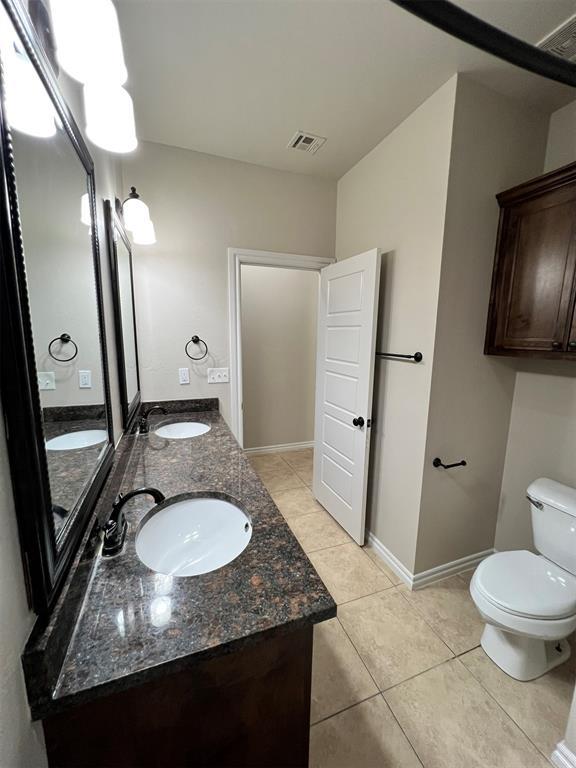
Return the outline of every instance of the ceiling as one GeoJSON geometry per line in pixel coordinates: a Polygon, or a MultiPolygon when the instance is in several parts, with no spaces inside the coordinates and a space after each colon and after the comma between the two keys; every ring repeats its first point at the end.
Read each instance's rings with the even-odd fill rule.
{"type": "MultiPolygon", "coordinates": [[[[130,77],[128,87],[134,98],[139,138],[281,169],[335,178],[342,175],[456,72],[468,73],[488,86],[533,108],[550,112],[576,98],[576,93],[570,88],[521,71],[448,36],[421,21],[386,0],[116,0],[130,77]],[[285,147],[298,129],[329,138],[315,156],[285,147]]],[[[530,42],[536,42],[576,11],[576,0],[459,0],[459,4],[486,20],[530,42]]]]}

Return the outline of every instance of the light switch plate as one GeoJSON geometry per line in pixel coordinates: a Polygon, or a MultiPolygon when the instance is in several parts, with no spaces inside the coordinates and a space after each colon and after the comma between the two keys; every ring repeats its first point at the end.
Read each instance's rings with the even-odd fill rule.
{"type": "Polygon", "coordinates": [[[91,375],[91,370],[78,370],[79,384],[79,388],[92,388],[91,375]]]}
{"type": "Polygon", "coordinates": [[[189,368],[185,367],[179,369],[179,381],[180,385],[190,384],[190,377],[189,368]]]}
{"type": "Polygon", "coordinates": [[[40,391],[54,390],[56,389],[55,376],[55,372],[38,372],[38,385],[40,391]]]}
{"type": "Polygon", "coordinates": [[[229,383],[229,368],[208,368],[207,370],[208,384],[223,383],[229,383]]]}

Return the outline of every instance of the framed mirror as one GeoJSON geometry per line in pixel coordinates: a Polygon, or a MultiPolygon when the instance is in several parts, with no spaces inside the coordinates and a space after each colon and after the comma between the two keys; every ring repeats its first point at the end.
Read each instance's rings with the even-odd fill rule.
{"type": "Polygon", "coordinates": [[[117,210],[112,208],[110,201],[105,201],[104,208],[108,249],[112,279],[119,380],[124,429],[127,429],[131,424],[138,410],[141,400],[138,359],[132,255],[131,246],[122,220],[117,210]]]}
{"type": "Polygon", "coordinates": [[[0,191],[0,234],[2,253],[2,396],[6,422],[8,446],[25,571],[33,610],[42,615],[49,612],[113,459],[112,425],[103,314],[93,161],[64,100],[28,18],[16,3],[8,2],[0,10],[1,103],[0,108],[1,165],[4,182],[0,191]]]}

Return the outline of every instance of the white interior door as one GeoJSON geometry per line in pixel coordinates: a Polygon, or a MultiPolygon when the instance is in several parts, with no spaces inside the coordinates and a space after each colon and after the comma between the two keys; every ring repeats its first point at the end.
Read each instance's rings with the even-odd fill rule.
{"type": "Polygon", "coordinates": [[[378,248],[325,267],[321,271],[317,348],[315,433],[313,487],[314,495],[343,528],[360,544],[364,544],[367,480],[370,440],[370,429],[381,257],[378,248]]]}

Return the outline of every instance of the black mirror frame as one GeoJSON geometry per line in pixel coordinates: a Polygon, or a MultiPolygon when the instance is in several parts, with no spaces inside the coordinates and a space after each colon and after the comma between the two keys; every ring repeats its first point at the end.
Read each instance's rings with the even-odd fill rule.
{"type": "Polygon", "coordinates": [[[137,335],[132,248],[122,220],[118,212],[118,200],[114,209],[109,200],[104,200],[104,212],[107,242],[111,274],[115,323],[115,334],[120,394],[124,430],[128,430],[131,426],[141,405],[141,389],[137,335]],[[122,239],[129,255],[131,294],[134,331],[134,339],[136,360],[137,392],[134,398],[129,403],[126,374],[124,342],[118,259],[115,234],[122,239]]]}
{"type": "Polygon", "coordinates": [[[29,17],[16,0],[1,0],[29,57],[49,95],[75,151],[86,172],[92,222],[92,243],[102,362],[103,384],[109,441],[91,481],[86,487],[75,508],[74,517],[58,549],[53,524],[47,462],[45,450],[40,397],[38,389],[30,309],[26,281],[23,242],[19,215],[12,141],[4,110],[3,73],[0,69],[0,156],[1,339],[2,345],[1,388],[13,490],[27,591],[31,608],[42,618],[46,620],[57,597],[114,458],[113,431],[104,317],[93,161],[69,108],[64,99],[29,17]]]}

